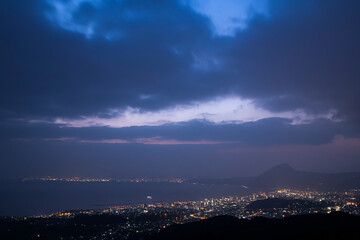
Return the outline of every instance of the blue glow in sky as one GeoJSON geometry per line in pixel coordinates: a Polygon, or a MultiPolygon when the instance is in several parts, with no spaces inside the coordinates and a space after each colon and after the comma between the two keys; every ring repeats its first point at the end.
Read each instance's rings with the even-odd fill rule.
{"type": "MultiPolygon", "coordinates": [[[[213,26],[214,34],[218,36],[232,36],[237,32],[247,28],[249,20],[256,15],[261,15],[265,16],[268,14],[267,5],[267,0],[227,0],[226,2],[215,0],[190,0],[190,6],[197,12],[209,18],[213,26]]],[[[86,5],[90,5],[96,9],[96,11],[104,11],[101,7],[103,3],[99,0],[78,0],[70,1],[54,0],[52,1],[47,1],[50,6],[52,6],[52,10],[46,13],[48,19],[56,24],[63,29],[79,33],[89,38],[97,34],[95,31],[95,27],[98,23],[96,19],[91,19],[91,17],[85,22],[80,22],[75,19],[75,16],[80,9],[86,5]]],[[[113,39],[118,34],[114,33],[106,33],[104,37],[107,39],[113,39]]],[[[118,19],[113,19],[115,23],[118,19]]]]}
{"type": "Polygon", "coordinates": [[[83,22],[82,23],[78,22],[74,19],[76,12],[85,4],[89,4],[95,8],[101,4],[101,0],[75,0],[71,1],[53,0],[47,0],[47,3],[52,7],[51,11],[47,12],[46,13],[47,18],[52,22],[65,30],[70,31],[76,32],[84,35],[85,37],[90,38],[95,34],[94,29],[96,22],[91,21],[83,22]]]}
{"type": "Polygon", "coordinates": [[[266,16],[268,14],[267,5],[267,0],[228,0],[224,1],[212,0],[191,0],[191,4],[195,10],[204,15],[210,18],[214,28],[214,32],[218,35],[223,36],[232,36],[238,31],[243,30],[247,28],[248,22],[254,15],[258,14],[266,16]]]}

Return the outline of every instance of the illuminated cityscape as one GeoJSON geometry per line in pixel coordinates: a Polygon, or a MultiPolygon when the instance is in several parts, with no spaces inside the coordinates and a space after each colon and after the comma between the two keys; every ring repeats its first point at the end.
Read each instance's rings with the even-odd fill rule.
{"type": "Polygon", "coordinates": [[[39,177],[23,178],[20,180],[25,182],[32,181],[48,181],[69,182],[114,182],[135,183],[140,183],[153,182],[158,183],[162,182],[173,183],[182,183],[186,180],[185,179],[177,178],[127,178],[123,179],[101,178],[92,178],[70,177],[65,177],[63,178],[53,177],[47,176],[49,177],[39,177]]]}
{"type": "MultiPolygon", "coordinates": [[[[25,222],[36,225],[42,225],[46,228],[57,225],[61,225],[69,221],[74,221],[83,217],[100,217],[106,224],[98,226],[100,231],[93,236],[87,236],[87,239],[142,239],[174,224],[182,224],[205,219],[217,216],[227,215],[234,216],[241,219],[251,219],[256,217],[277,218],[283,218],[295,215],[314,214],[318,213],[327,214],[336,211],[346,212],[355,215],[360,215],[360,189],[355,189],[344,192],[333,192],[303,191],[288,189],[279,189],[268,192],[260,192],[245,196],[238,197],[236,196],[213,199],[204,199],[200,201],[192,201],[163,203],[143,204],[124,206],[114,206],[104,209],[78,210],[59,212],[47,215],[27,217],[4,217],[1,221],[6,221],[25,222]],[[112,220],[109,222],[105,221],[108,218],[112,220]]],[[[80,225],[86,229],[87,224],[92,226],[91,222],[86,221],[80,225]]],[[[74,235],[71,239],[84,239],[79,235],[74,235]]],[[[70,239],[64,236],[64,239],[70,239]]]]}
{"type": "Polygon", "coordinates": [[[0,240],[279,240],[360,239],[360,0],[21,0],[0,0],[0,240]]]}

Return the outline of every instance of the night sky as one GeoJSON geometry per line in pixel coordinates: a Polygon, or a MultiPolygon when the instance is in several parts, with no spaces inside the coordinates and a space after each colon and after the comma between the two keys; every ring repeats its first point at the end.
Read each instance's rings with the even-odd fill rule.
{"type": "Polygon", "coordinates": [[[59,0],[7,0],[0,3],[0,177],[58,176],[101,177],[227,177],[256,175],[277,164],[288,163],[298,170],[329,172],[360,171],[360,0],[242,0],[59,0]]]}

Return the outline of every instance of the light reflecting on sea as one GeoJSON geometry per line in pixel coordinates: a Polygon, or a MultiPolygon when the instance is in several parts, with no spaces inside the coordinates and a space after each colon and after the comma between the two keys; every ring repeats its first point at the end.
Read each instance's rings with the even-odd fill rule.
{"type": "Polygon", "coordinates": [[[78,209],[89,209],[106,208],[106,206],[123,205],[145,203],[170,202],[177,201],[200,200],[206,198],[211,198],[231,196],[240,196],[246,194],[246,190],[239,186],[204,185],[183,183],[130,183],[108,182],[49,182],[45,181],[23,182],[8,181],[6,182],[0,182],[0,215],[25,216],[47,214],[58,211],[78,209]],[[146,197],[151,196],[151,200],[146,197]]]}

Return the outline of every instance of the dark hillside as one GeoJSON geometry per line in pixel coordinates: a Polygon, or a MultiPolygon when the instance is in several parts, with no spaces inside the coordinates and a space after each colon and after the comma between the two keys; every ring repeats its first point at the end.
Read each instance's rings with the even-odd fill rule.
{"type": "Polygon", "coordinates": [[[360,239],[360,217],[344,213],[338,213],[312,215],[294,216],[288,218],[280,219],[255,218],[251,220],[242,220],[229,216],[220,216],[201,221],[178,225],[171,226],[163,230],[151,239],[166,240],[164,239],[181,240],[218,239],[224,240],[229,239],[315,239],[360,239]]]}

